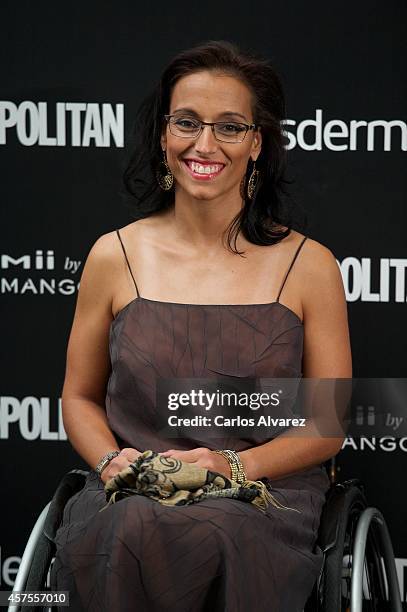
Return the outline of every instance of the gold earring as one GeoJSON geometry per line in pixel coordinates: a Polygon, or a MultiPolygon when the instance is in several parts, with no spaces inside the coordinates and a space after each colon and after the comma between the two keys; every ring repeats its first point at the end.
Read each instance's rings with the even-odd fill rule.
{"type": "Polygon", "coordinates": [[[247,189],[247,196],[249,200],[252,200],[258,181],[259,172],[255,167],[256,163],[254,160],[253,165],[253,169],[248,182],[247,189]]]}
{"type": "Polygon", "coordinates": [[[156,174],[157,180],[159,185],[163,190],[168,191],[172,188],[174,180],[173,174],[172,174],[166,159],[166,153],[163,149],[163,159],[160,163],[160,165],[165,167],[165,173],[160,172],[160,167],[157,170],[156,174]]]}

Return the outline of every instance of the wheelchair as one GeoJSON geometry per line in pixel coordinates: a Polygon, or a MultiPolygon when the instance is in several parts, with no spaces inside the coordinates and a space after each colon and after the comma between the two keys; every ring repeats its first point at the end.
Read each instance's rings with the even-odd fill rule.
{"type": "Polygon", "coordinates": [[[319,576],[303,612],[403,612],[391,538],[383,515],[377,508],[369,507],[365,496],[363,483],[358,479],[350,479],[343,482],[336,483],[336,457],[325,463],[331,482],[322,511],[316,545],[320,547],[323,553],[323,561],[319,576]]]}
{"type": "MultiPolygon", "coordinates": [[[[384,518],[378,509],[368,506],[362,482],[358,479],[351,479],[337,483],[335,462],[335,458],[325,463],[331,482],[322,512],[316,545],[323,551],[323,561],[320,573],[303,612],[402,612],[402,607],[391,539],[384,518]]],[[[81,470],[72,470],[63,477],[52,499],[42,511],[29,537],[15,582],[13,591],[48,591],[50,570],[55,554],[54,536],[61,522],[65,505],[70,498],[82,489],[88,472],[81,470]]],[[[37,612],[42,609],[46,612],[57,609],[47,604],[41,608],[10,603],[7,612],[37,612]]]]}

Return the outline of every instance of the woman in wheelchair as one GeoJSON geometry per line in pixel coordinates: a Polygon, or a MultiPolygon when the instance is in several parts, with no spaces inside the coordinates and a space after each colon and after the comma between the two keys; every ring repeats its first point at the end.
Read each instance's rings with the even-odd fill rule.
{"type": "Polygon", "coordinates": [[[331,250],[294,228],[301,227],[284,195],[286,152],[282,122],[286,108],[281,83],[270,62],[245,53],[229,43],[212,41],[179,54],[166,68],[154,92],[139,109],[131,159],[124,180],[136,203],[135,222],[101,236],[93,245],[85,263],[67,353],[66,373],[62,396],[64,423],[70,442],[91,468],[83,488],[68,501],[55,540],[57,550],[52,572],[52,587],[70,592],[71,609],[95,611],[246,611],[301,612],[321,569],[322,553],[316,542],[322,507],[330,484],[323,463],[339,451],[344,437],[295,436],[289,432],[264,440],[257,431],[203,435],[195,429],[174,438],[163,427],[163,407],[158,405],[157,387],[164,378],[169,388],[179,379],[242,381],[255,378],[351,378],[352,372],[346,301],[339,267],[331,250]],[[144,494],[128,495],[107,506],[104,486],[148,450],[156,452],[165,467],[190,465],[211,480],[215,472],[242,494],[243,482],[257,483],[267,503],[261,510],[241,497],[223,495],[202,497],[197,503],[164,504],[144,494]]]}

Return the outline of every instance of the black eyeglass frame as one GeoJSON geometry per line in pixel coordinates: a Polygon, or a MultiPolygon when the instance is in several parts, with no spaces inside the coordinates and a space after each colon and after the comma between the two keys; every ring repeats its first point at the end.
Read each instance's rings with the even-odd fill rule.
{"type": "MultiPolygon", "coordinates": [[[[177,137],[191,139],[197,138],[202,134],[203,127],[207,125],[211,127],[212,132],[216,140],[220,142],[225,142],[229,144],[239,144],[243,142],[246,137],[248,131],[253,130],[257,130],[260,126],[256,124],[248,124],[235,121],[205,122],[198,119],[192,118],[190,119],[199,123],[200,123],[200,127],[199,131],[196,135],[192,136],[180,136],[179,134],[175,134],[171,133],[177,137]],[[225,141],[221,140],[216,136],[215,131],[215,125],[220,124],[226,124],[229,123],[234,123],[245,127],[245,133],[242,140],[236,141],[225,141]]],[[[168,125],[170,125],[170,120],[175,117],[182,118],[177,115],[173,115],[166,114],[164,117],[168,125]]]]}

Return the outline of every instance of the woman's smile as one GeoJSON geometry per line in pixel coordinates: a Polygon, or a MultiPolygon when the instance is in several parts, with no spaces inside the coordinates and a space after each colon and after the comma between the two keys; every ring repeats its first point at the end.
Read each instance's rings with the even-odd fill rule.
{"type": "Polygon", "coordinates": [[[204,181],[212,180],[221,174],[221,173],[226,165],[220,162],[206,161],[189,158],[185,158],[181,161],[183,166],[187,172],[192,178],[197,180],[204,181]]]}

